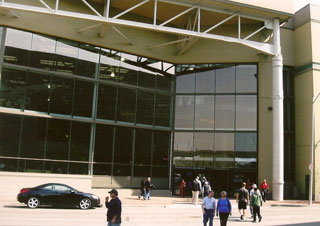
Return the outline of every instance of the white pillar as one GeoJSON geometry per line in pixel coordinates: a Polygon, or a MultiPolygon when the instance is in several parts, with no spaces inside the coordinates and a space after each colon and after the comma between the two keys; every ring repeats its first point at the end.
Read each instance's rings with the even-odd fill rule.
{"type": "Polygon", "coordinates": [[[283,199],[284,173],[284,134],[283,107],[283,61],[281,52],[280,39],[280,30],[279,19],[273,19],[273,35],[274,55],[272,59],[272,68],[273,90],[273,173],[272,190],[273,200],[282,201],[283,199]]]}

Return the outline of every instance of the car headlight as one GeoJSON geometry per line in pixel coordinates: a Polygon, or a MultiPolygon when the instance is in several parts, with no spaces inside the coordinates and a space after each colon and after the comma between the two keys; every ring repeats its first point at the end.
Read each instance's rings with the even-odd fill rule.
{"type": "Polygon", "coordinates": [[[98,196],[94,195],[92,195],[92,198],[98,200],[100,198],[98,196]]]}

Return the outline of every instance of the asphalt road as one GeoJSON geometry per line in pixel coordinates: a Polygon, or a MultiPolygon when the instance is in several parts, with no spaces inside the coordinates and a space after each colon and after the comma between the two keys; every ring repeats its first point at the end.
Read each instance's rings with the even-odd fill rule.
{"type": "MultiPolygon", "coordinates": [[[[105,207],[87,210],[74,209],[68,208],[52,208],[44,207],[36,209],[29,209],[25,206],[21,204],[0,204],[0,225],[3,226],[101,226],[106,225],[105,218],[106,211],[105,207]]],[[[178,226],[189,226],[202,225],[202,216],[200,206],[194,206],[188,203],[180,203],[164,205],[148,203],[148,201],[141,201],[137,200],[137,204],[123,205],[122,226],[138,226],[142,225],[155,226],[173,225],[178,226]]],[[[306,207],[290,207],[276,206],[276,207],[265,205],[262,209],[262,222],[255,224],[264,225],[271,225],[276,226],[281,225],[304,226],[320,226],[320,206],[306,207]]],[[[233,202],[233,214],[228,222],[228,226],[243,226],[252,225],[249,211],[247,213],[247,218],[243,221],[240,220],[238,211],[234,208],[237,206],[233,202]]],[[[214,226],[219,224],[219,218],[214,218],[214,226]]]]}

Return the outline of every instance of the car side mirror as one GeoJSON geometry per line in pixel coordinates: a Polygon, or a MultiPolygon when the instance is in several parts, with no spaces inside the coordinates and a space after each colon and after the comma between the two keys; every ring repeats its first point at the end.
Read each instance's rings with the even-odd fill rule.
{"type": "Polygon", "coordinates": [[[71,190],[71,194],[75,194],[76,192],[73,190],[71,190]]]}

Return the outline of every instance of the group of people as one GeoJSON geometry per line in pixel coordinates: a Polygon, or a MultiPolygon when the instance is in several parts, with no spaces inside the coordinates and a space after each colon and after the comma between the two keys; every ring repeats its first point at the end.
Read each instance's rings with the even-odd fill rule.
{"type": "Polygon", "coordinates": [[[151,183],[151,179],[149,176],[146,181],[143,179],[141,180],[140,189],[140,195],[138,197],[139,200],[141,197],[145,200],[149,200],[150,198],[150,194],[154,187],[153,183],[152,185],[151,183]]]}

